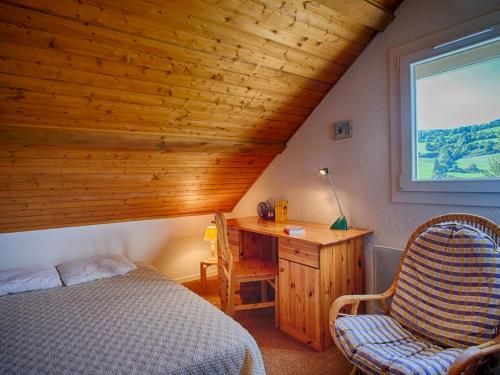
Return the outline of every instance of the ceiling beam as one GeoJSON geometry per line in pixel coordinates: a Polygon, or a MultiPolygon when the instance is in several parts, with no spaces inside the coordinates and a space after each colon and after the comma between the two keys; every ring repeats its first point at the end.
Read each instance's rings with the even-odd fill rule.
{"type": "Polygon", "coordinates": [[[276,155],[283,151],[287,145],[283,142],[240,140],[236,139],[208,138],[164,134],[146,133],[115,132],[75,129],[64,129],[49,127],[42,128],[11,126],[1,126],[0,131],[0,144],[22,144],[26,146],[62,146],[71,148],[94,149],[134,150],[155,151],[169,151],[234,153],[243,154],[276,155]]]}

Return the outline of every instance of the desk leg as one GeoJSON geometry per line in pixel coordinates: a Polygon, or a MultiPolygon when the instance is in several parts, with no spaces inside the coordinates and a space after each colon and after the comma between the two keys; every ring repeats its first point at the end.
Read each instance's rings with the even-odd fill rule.
{"type": "Polygon", "coordinates": [[[268,299],[268,285],[267,281],[261,281],[261,302],[266,302],[268,299]]]}
{"type": "Polygon", "coordinates": [[[277,274],[275,277],[275,326],[279,328],[280,326],[280,313],[279,309],[280,305],[279,292],[279,277],[277,274]]]}

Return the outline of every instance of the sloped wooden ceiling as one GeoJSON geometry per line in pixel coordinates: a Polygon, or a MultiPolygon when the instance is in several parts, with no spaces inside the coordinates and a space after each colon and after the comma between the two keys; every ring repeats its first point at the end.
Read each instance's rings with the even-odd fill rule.
{"type": "Polygon", "coordinates": [[[0,2],[0,107],[0,231],[4,232],[148,218],[176,216],[231,210],[328,91],[378,31],[382,31],[391,21],[399,0],[125,0],[20,0],[0,2]]]}

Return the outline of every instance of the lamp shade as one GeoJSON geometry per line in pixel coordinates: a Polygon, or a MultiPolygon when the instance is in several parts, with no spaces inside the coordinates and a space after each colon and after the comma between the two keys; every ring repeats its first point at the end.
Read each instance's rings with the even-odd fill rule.
{"type": "Polygon", "coordinates": [[[217,240],[217,229],[215,225],[209,225],[211,226],[207,226],[207,227],[204,234],[204,241],[208,241],[212,242],[217,240]]]}
{"type": "Polygon", "coordinates": [[[322,168],[318,169],[319,174],[323,176],[325,176],[329,175],[329,169],[327,168],[322,168]]]}

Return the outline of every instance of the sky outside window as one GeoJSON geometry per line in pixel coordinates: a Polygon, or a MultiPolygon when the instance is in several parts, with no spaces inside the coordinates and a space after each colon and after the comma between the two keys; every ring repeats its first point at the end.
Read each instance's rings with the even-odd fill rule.
{"type": "Polygon", "coordinates": [[[453,128],[465,125],[472,125],[484,123],[500,118],[500,57],[488,60],[416,80],[416,92],[418,123],[418,129],[440,129],[453,128]]]}

